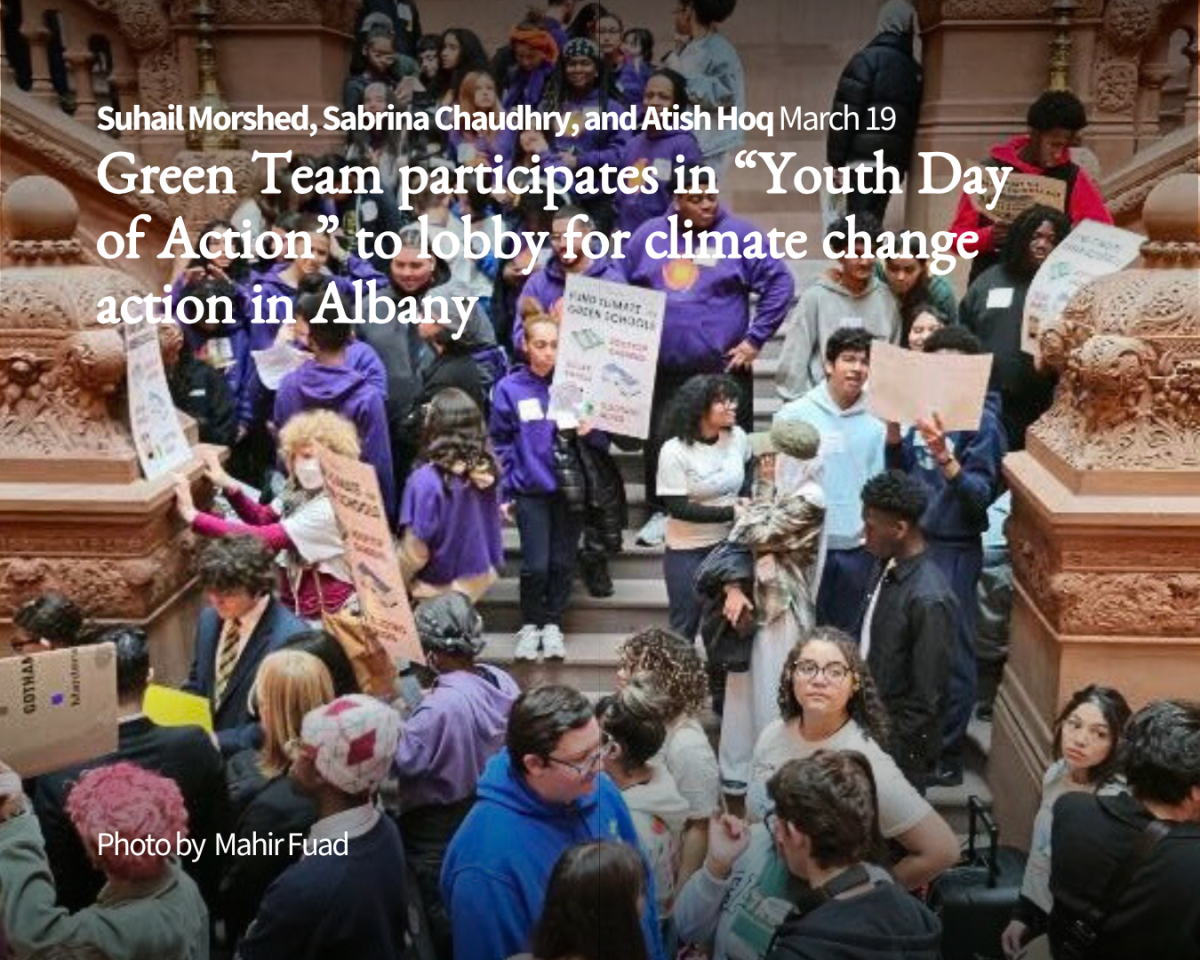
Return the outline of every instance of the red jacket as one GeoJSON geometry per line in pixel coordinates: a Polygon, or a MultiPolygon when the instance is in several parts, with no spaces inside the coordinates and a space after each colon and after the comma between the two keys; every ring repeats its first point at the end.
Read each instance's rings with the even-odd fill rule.
{"type": "MultiPolygon", "coordinates": [[[[1111,224],[1113,220],[1095,183],[1083,169],[1079,169],[1069,193],[1067,214],[1073,225],[1087,219],[1111,224]]],[[[957,237],[968,230],[978,233],[979,241],[963,245],[964,250],[981,254],[995,253],[992,222],[975,208],[973,197],[964,192],[960,197],[959,205],[949,231],[957,237]]],[[[1022,160],[1021,151],[1029,142],[1029,135],[1021,135],[991,149],[991,158],[999,165],[1013,168],[1018,172],[1044,176],[1050,170],[1022,160]]],[[[1071,162],[1069,150],[1062,160],[1063,164],[1071,162]]]]}

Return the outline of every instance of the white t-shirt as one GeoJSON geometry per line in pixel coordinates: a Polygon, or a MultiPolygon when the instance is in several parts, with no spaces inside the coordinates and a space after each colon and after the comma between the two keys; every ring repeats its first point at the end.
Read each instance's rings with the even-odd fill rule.
{"type": "Polygon", "coordinates": [[[896,838],[911,829],[934,809],[906,779],[893,760],[874,740],[867,737],[856,721],[851,720],[832,736],[822,741],[808,741],[803,738],[796,724],[778,719],[769,724],[760,736],[754,751],[747,805],[751,820],[761,820],[768,809],[770,801],[766,793],[766,783],[777,770],[790,760],[806,758],[820,750],[857,751],[866,756],[874,774],[878,794],[880,830],[886,839],[896,838]]]}
{"type": "MultiPolygon", "coordinates": [[[[746,465],[752,455],[748,437],[740,427],[735,426],[729,431],[723,432],[715,443],[686,443],[678,438],[669,439],[661,449],[657,473],[657,491],[660,496],[686,496],[690,501],[704,506],[731,507],[736,503],[744,482],[746,465]]],[[[714,545],[724,540],[732,527],[732,523],[694,523],[669,517],[666,529],[666,546],[673,549],[696,549],[714,545]]]]}

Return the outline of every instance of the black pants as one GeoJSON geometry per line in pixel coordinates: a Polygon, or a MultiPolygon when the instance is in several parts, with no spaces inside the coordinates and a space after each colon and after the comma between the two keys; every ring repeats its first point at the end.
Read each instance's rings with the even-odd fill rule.
{"type": "Polygon", "coordinates": [[[456,803],[443,806],[424,806],[401,815],[398,819],[407,861],[415,875],[428,926],[439,960],[450,960],[453,956],[450,918],[440,894],[440,875],[446,851],[452,838],[473,806],[474,796],[456,803]]]}
{"type": "MultiPolygon", "coordinates": [[[[644,478],[647,502],[655,509],[662,510],[662,505],[657,495],[656,481],[659,457],[662,446],[673,434],[669,415],[673,398],[681,386],[697,373],[664,369],[660,367],[657,372],[652,404],[650,432],[644,447],[644,478]]],[[[753,374],[751,370],[743,370],[730,374],[741,392],[737,418],[738,425],[749,434],[754,428],[754,389],[753,374]]]]}
{"type": "Polygon", "coordinates": [[[581,515],[570,511],[562,495],[520,495],[516,496],[516,516],[521,542],[520,603],[523,623],[540,627],[561,624],[571,590],[582,521],[581,515]]]}

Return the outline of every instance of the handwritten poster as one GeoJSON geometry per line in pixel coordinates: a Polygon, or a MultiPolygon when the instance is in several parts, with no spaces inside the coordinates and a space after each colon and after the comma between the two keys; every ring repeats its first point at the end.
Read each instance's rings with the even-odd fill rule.
{"type": "Polygon", "coordinates": [[[423,663],[424,659],[373,466],[317,447],[325,482],[344,541],[346,557],[356,588],[364,621],[393,660],[405,659],[423,663]]]}
{"type": "Polygon", "coordinates": [[[27,778],[92,759],[114,751],[118,747],[116,658],[114,645],[108,643],[89,646],[74,647],[0,659],[0,742],[3,759],[23,777],[27,778]]]}
{"type": "Polygon", "coordinates": [[[599,429],[641,439],[648,438],[652,401],[666,301],[665,293],[587,277],[568,276],[560,328],[558,358],[551,390],[550,415],[554,420],[569,416],[588,420],[599,429]]]}
{"type": "Polygon", "coordinates": [[[251,352],[260,381],[269,390],[277,390],[285,376],[305,363],[311,356],[289,344],[290,343],[276,343],[266,349],[251,352]]]}
{"type": "Polygon", "coordinates": [[[882,420],[911,425],[937,411],[947,431],[978,430],[992,364],[992,355],[928,354],[877,341],[872,345],[870,375],[868,386],[868,409],[882,420]]]}
{"type": "Polygon", "coordinates": [[[1012,223],[1021,213],[1035,205],[1044,205],[1064,212],[1066,204],[1066,182],[1055,178],[1015,172],[1009,174],[994,208],[987,209],[996,197],[996,190],[990,186],[987,192],[971,197],[977,209],[995,223],[1006,224],[1012,223]]]}
{"type": "Polygon", "coordinates": [[[1117,271],[1132,264],[1138,257],[1145,236],[1089,219],[1078,224],[1061,244],[1054,249],[1038,270],[1027,294],[1023,314],[1022,351],[1036,357],[1040,355],[1039,340],[1041,331],[1058,320],[1071,297],[1091,280],[1117,271]]]}
{"type": "Polygon", "coordinates": [[[131,431],[144,476],[149,480],[177,470],[191,461],[192,452],[179,421],[170,393],[161,356],[157,325],[147,322],[125,325],[128,401],[131,431]]]}

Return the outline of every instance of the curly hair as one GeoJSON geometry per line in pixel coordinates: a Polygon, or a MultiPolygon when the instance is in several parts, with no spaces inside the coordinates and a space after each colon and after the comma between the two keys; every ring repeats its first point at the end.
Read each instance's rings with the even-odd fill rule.
{"type": "Polygon", "coordinates": [[[450,476],[468,476],[472,479],[489,478],[493,481],[500,476],[500,468],[489,444],[488,435],[482,414],[472,398],[463,390],[451,387],[440,390],[427,406],[419,456],[422,461],[438,468],[447,483],[450,476]]]}
{"type": "Polygon", "coordinates": [[[663,628],[651,627],[642,630],[625,639],[618,648],[619,668],[631,677],[648,683],[650,687],[663,696],[663,702],[668,714],[664,719],[670,722],[681,716],[694,716],[700,714],[707,705],[709,693],[708,677],[703,663],[694,646],[677,634],[663,628]]]}
{"type": "Polygon", "coordinates": [[[47,592],[24,603],[13,613],[13,624],[34,639],[45,640],[58,645],[74,645],[79,638],[84,626],[84,614],[77,604],[63,594],[56,592],[47,592]]]}
{"type": "Polygon", "coordinates": [[[886,849],[878,824],[876,783],[869,760],[861,752],[821,750],[809,757],[788,761],[768,781],[767,790],[779,817],[793,825],[809,838],[813,860],[822,868],[851,865],[863,861],[880,860],[886,849]]]}
{"type": "Polygon", "coordinates": [[[854,639],[840,630],[830,627],[818,627],[792,648],[787,657],[780,676],[777,699],[782,719],[786,722],[798,719],[803,726],[803,708],[795,694],[794,673],[806,647],[813,642],[826,642],[836,647],[851,670],[851,680],[855,685],[845,710],[868,737],[886,749],[890,735],[890,723],[887,712],[874,681],[854,639]]]}
{"type": "Polygon", "coordinates": [[[1097,765],[1087,770],[1088,781],[1092,783],[1103,783],[1117,771],[1123,734],[1132,712],[1124,696],[1114,688],[1091,684],[1074,693],[1061,710],[1053,725],[1053,755],[1056,759],[1062,757],[1062,742],[1064,725],[1073,712],[1082,705],[1091,704],[1099,710],[1109,730],[1111,744],[1109,754],[1097,765]]]}
{"type": "Polygon", "coordinates": [[[1063,129],[1074,132],[1084,129],[1088,124],[1085,107],[1078,97],[1068,91],[1047,91],[1040,95],[1028,108],[1026,117],[1027,125],[1033,130],[1044,133],[1054,129],[1063,129]]]}
{"type": "Polygon", "coordinates": [[[1037,231],[1043,223],[1048,222],[1053,226],[1057,245],[1065,239],[1071,230],[1071,222],[1067,214],[1048,206],[1036,205],[1021,213],[1012,223],[1002,251],[1002,258],[1008,272],[1017,278],[1031,278],[1037,269],[1030,255],[1030,246],[1037,231]]]}
{"type": "Polygon", "coordinates": [[[289,463],[299,448],[313,444],[322,446],[336,454],[357,460],[361,454],[361,448],[356,428],[349,420],[330,410],[319,409],[296,414],[289,419],[280,431],[278,440],[279,450],[289,463]]]}
{"type": "Polygon", "coordinates": [[[332,676],[323,662],[314,654],[292,649],[281,649],[270,654],[262,660],[255,682],[255,693],[263,728],[263,744],[259,752],[258,767],[265,777],[272,778],[284,773],[290,764],[284,745],[300,735],[303,718],[308,711],[332,702],[335,698],[332,676]]]}
{"type": "Polygon", "coordinates": [[[105,874],[112,879],[128,882],[153,879],[161,875],[169,855],[154,853],[136,855],[116,849],[99,850],[100,834],[119,834],[122,840],[169,840],[171,849],[175,848],[176,837],[187,834],[188,815],[180,788],[174,781],[128,762],[121,762],[88,770],[82,774],[67,796],[66,811],[73,825],[105,874]]]}
{"type": "Polygon", "coordinates": [[[262,541],[252,536],[226,536],[206,542],[197,557],[196,572],[201,590],[223,593],[245,590],[254,596],[262,596],[270,593],[275,585],[277,572],[272,553],[262,541]]]}
{"type": "Polygon", "coordinates": [[[920,520],[928,505],[928,496],[923,485],[917,480],[898,470],[888,470],[869,479],[862,489],[861,498],[863,505],[900,518],[914,524],[920,520]]]}
{"type": "Polygon", "coordinates": [[[670,435],[690,444],[701,441],[701,422],[713,405],[721,401],[741,402],[741,391],[736,381],[724,374],[701,374],[689,378],[679,389],[672,400],[667,415],[668,422],[671,426],[670,435]]]}

